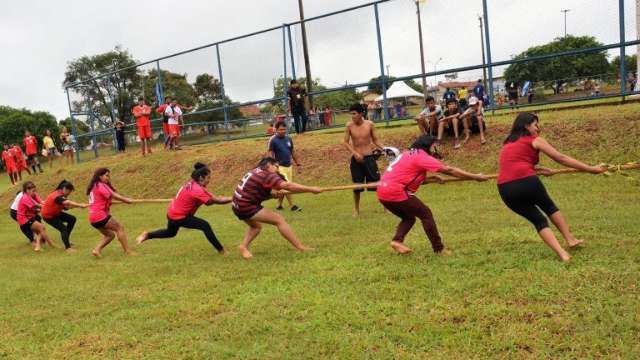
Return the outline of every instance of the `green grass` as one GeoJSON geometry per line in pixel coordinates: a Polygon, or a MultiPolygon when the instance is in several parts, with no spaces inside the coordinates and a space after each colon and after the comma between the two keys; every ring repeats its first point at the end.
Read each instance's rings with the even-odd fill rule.
{"type": "MultiPolygon", "coordinates": [[[[372,193],[364,194],[362,218],[351,219],[351,194],[347,192],[295,196],[302,213],[283,212],[302,241],[317,248],[313,253],[297,253],[271,228],[266,228],[253,245],[254,260],[246,262],[234,251],[246,228],[225,205],[202,208],[197,215],[209,220],[222,243],[232,251],[228,257],[218,256],[200,233],[182,229],[175,240],[152,240],[137,249],[139,257],[124,258],[117,242],[108,246],[99,262],[88,254],[99,238],[81,209],[71,211],[80,218],[72,239],[80,251],[72,255],[46,248],[42,254],[34,254],[8,216],[0,217],[0,334],[0,358],[21,359],[62,358],[278,358],[296,359],[347,358],[403,359],[448,358],[638,358],[640,354],[640,289],[638,285],[640,186],[620,176],[562,175],[543,181],[578,237],[586,239],[586,247],[573,251],[573,262],[564,265],[543,245],[530,225],[509,211],[500,201],[494,183],[467,183],[425,186],[418,194],[432,209],[445,244],[454,251],[453,257],[434,256],[418,224],[406,239],[415,252],[409,256],[397,256],[387,247],[398,219],[383,212],[372,193]]],[[[94,166],[112,167],[114,184],[122,193],[136,197],[171,196],[187,177],[190,165],[196,158],[210,162],[214,170],[213,192],[227,193],[263,150],[264,139],[191,147],[179,153],[157,153],[144,159],[134,154],[108,156],[72,167],[55,168],[54,174],[35,178],[42,192],[64,176],[82,187],[94,166]]],[[[590,162],[623,162],[640,159],[640,104],[544,113],[542,118],[543,134],[562,150],[590,162]]],[[[348,183],[347,156],[340,146],[341,132],[328,131],[294,138],[305,166],[298,178],[301,182],[325,185],[348,183]]],[[[445,143],[446,162],[472,170],[494,172],[497,153],[511,116],[492,117],[488,146],[479,148],[476,137],[462,152],[453,152],[449,142],[445,143]]],[[[113,215],[125,224],[130,240],[142,230],[164,226],[165,205],[113,205],[113,215]]],[[[415,137],[415,126],[378,127],[382,141],[401,147],[415,137]]],[[[10,201],[12,189],[0,197],[3,203],[10,201]]],[[[75,198],[84,199],[81,188],[75,198]]]]}

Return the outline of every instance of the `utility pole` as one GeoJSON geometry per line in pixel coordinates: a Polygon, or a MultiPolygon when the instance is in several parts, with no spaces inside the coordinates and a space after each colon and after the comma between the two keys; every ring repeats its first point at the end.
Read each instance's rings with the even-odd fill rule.
{"type": "Polygon", "coordinates": [[[560,11],[564,13],[564,36],[566,39],[567,35],[567,12],[571,11],[571,9],[564,9],[560,11]]]}
{"type": "Polygon", "coordinates": [[[426,102],[427,92],[426,77],[424,74],[426,73],[425,68],[425,62],[423,45],[422,28],[421,24],[420,5],[420,0],[415,0],[417,16],[418,26],[419,43],[420,47],[421,64],[422,80],[423,94],[423,98],[426,102]]]}
{"type": "Polygon", "coordinates": [[[387,81],[388,81],[390,74],[390,69],[389,71],[390,67],[390,64],[388,64],[386,65],[387,75],[387,81]]]}
{"type": "MultiPolygon", "coordinates": [[[[304,20],[303,0],[298,0],[300,19],[303,47],[303,54],[305,66],[306,76],[306,82],[307,92],[313,91],[312,86],[312,78],[309,59],[308,53],[308,49],[306,32],[306,28],[304,20]]],[[[313,100],[312,96],[308,96],[309,106],[311,108],[313,108],[313,100]]]]}
{"type": "Polygon", "coordinates": [[[486,65],[485,50],[484,42],[483,27],[483,22],[482,18],[479,14],[478,16],[479,24],[481,39],[481,43],[483,71],[483,85],[486,90],[487,86],[487,82],[486,67],[483,67],[486,65]]]}

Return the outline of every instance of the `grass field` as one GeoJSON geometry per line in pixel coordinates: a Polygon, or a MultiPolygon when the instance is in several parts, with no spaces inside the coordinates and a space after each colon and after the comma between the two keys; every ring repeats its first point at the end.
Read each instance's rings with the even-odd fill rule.
{"type": "MultiPolygon", "coordinates": [[[[196,358],[299,359],[346,358],[368,359],[557,358],[613,358],[634,359],[640,357],[640,246],[640,183],[615,175],[610,177],[580,174],[555,177],[543,180],[577,236],[586,240],[586,246],[572,252],[573,262],[563,265],[537,237],[532,226],[508,211],[499,199],[494,182],[424,186],[418,195],[431,207],[445,244],[453,251],[452,257],[435,257],[418,225],[406,239],[414,254],[398,257],[388,246],[398,219],[383,212],[372,193],[363,197],[363,215],[357,220],[351,219],[351,194],[346,192],[296,196],[303,213],[283,212],[302,241],[317,248],[315,252],[297,253],[272,229],[267,227],[253,245],[254,260],[242,261],[235,250],[246,228],[225,205],[200,209],[198,215],[210,221],[222,243],[231,251],[229,257],[218,256],[200,233],[182,229],[176,239],[150,241],[137,248],[138,257],[124,257],[117,243],[108,246],[101,261],[89,256],[99,237],[82,210],[71,210],[80,219],[72,238],[80,252],[72,254],[46,248],[41,254],[33,253],[9,216],[0,217],[0,358],[17,359],[68,358],[196,358]]],[[[102,158],[67,168],[58,167],[35,179],[42,193],[48,192],[62,177],[72,180],[79,189],[71,198],[85,200],[82,189],[95,166],[110,166],[113,183],[121,193],[135,197],[170,197],[185,180],[195,159],[209,162],[215,174],[210,190],[229,195],[242,174],[256,162],[264,148],[264,138],[189,147],[181,152],[165,153],[158,151],[144,160],[135,153],[102,158]]],[[[633,104],[543,113],[542,120],[543,135],[564,152],[590,162],[621,163],[640,159],[640,104],[633,104]]],[[[341,147],[341,130],[294,137],[304,165],[298,179],[305,184],[334,185],[348,183],[347,154],[341,147]]],[[[495,172],[497,155],[512,116],[494,116],[489,125],[489,145],[480,148],[476,138],[461,151],[455,153],[447,142],[445,162],[474,171],[495,172]]],[[[131,241],[142,230],[164,226],[165,205],[114,205],[112,214],[124,224],[131,241]]],[[[378,127],[382,143],[405,147],[415,136],[415,126],[378,127]]],[[[15,189],[11,188],[0,195],[0,202],[8,204],[15,189]]]]}

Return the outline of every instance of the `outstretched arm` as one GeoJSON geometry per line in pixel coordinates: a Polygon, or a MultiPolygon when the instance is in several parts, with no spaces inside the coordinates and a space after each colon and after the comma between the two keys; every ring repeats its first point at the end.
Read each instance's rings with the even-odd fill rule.
{"type": "Polygon", "coordinates": [[[126,197],[115,192],[113,192],[111,196],[117,200],[118,200],[128,204],[132,204],[133,203],[133,199],[126,197]]]}
{"type": "Polygon", "coordinates": [[[552,159],[556,162],[565,166],[584,171],[596,174],[604,172],[608,169],[602,166],[591,166],[562,153],[557,150],[549,143],[545,139],[538,137],[533,141],[532,145],[534,148],[541,151],[552,159]]]}
{"type": "Polygon", "coordinates": [[[286,190],[294,193],[305,192],[310,192],[316,194],[322,192],[322,188],[316,187],[308,186],[291,182],[284,182],[284,181],[273,187],[276,190],[286,190]]]}
{"type": "Polygon", "coordinates": [[[478,174],[468,172],[464,170],[450,166],[446,165],[438,171],[440,172],[454,177],[465,179],[470,179],[478,181],[485,181],[489,179],[489,177],[481,173],[476,173],[478,174]]]}
{"type": "Polygon", "coordinates": [[[66,200],[61,204],[64,205],[66,209],[77,208],[87,208],[88,206],[88,204],[82,203],[78,203],[70,200],[66,200]]]}

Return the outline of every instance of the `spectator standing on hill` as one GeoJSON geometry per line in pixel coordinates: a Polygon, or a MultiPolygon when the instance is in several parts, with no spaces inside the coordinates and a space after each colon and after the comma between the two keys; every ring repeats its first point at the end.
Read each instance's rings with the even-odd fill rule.
{"type": "MultiPolygon", "coordinates": [[[[300,163],[297,158],[292,140],[286,133],[286,125],[283,123],[279,123],[275,135],[271,137],[268,143],[268,148],[269,156],[276,159],[278,162],[278,173],[284,177],[285,181],[289,182],[293,182],[293,174],[294,172],[292,159],[297,167],[301,167],[300,163]]],[[[285,196],[288,202],[291,211],[301,211],[302,209],[293,203],[293,198],[292,194],[286,194],[285,196]]],[[[277,210],[282,210],[283,197],[278,197],[278,203],[277,210]]]]}
{"type": "Polygon", "coordinates": [[[298,84],[298,83],[295,79],[290,81],[290,86],[287,93],[289,110],[293,116],[295,129],[298,134],[305,132],[308,119],[306,110],[307,94],[306,90],[298,84]]]}
{"type": "Polygon", "coordinates": [[[169,136],[170,131],[169,130],[169,126],[168,122],[169,118],[165,113],[166,109],[169,105],[171,103],[171,99],[172,98],[169,97],[165,98],[165,103],[160,105],[156,108],[156,113],[158,113],[162,118],[162,124],[164,144],[165,148],[168,146],[169,136]]]}
{"type": "Polygon", "coordinates": [[[36,165],[39,170],[41,174],[43,171],[41,167],[40,163],[38,159],[38,142],[36,137],[32,135],[29,131],[26,131],[23,141],[25,148],[25,152],[27,156],[29,164],[32,169],[34,174],[36,174],[36,165]]]}
{"type": "Polygon", "coordinates": [[[12,144],[11,150],[13,154],[15,159],[18,176],[19,181],[22,181],[22,171],[26,170],[29,175],[31,175],[31,171],[30,171],[28,166],[23,152],[21,148],[21,147],[16,144],[12,144]]]}
{"type": "Polygon", "coordinates": [[[138,133],[141,143],[141,152],[144,157],[146,153],[151,154],[151,150],[150,143],[152,135],[150,119],[151,112],[151,108],[146,104],[143,98],[138,98],[138,104],[132,109],[132,113],[136,120],[136,124],[138,133]]]}
{"type": "Polygon", "coordinates": [[[478,99],[484,99],[485,94],[485,90],[482,81],[482,79],[478,79],[478,80],[474,88],[473,89],[473,95],[478,99]]]}
{"type": "Polygon", "coordinates": [[[182,111],[177,102],[177,100],[173,99],[170,104],[166,107],[165,112],[169,119],[168,121],[169,127],[169,141],[168,143],[169,149],[178,150],[180,149],[179,143],[180,129],[180,124],[182,120],[182,111]]]}
{"type": "Polygon", "coordinates": [[[450,100],[456,100],[456,95],[454,91],[453,91],[448,87],[447,87],[442,99],[445,104],[450,100]]]}
{"type": "Polygon", "coordinates": [[[534,95],[533,86],[530,86],[527,93],[528,97],[528,104],[532,104],[534,95]]]}
{"type": "Polygon", "coordinates": [[[65,126],[62,126],[60,134],[60,137],[63,148],[63,156],[69,164],[73,165],[74,163],[73,153],[75,151],[72,143],[73,137],[69,132],[65,126]]]}
{"type": "Polygon", "coordinates": [[[432,96],[428,96],[425,100],[425,107],[418,115],[415,119],[417,121],[421,135],[422,134],[428,133],[432,135],[436,131],[438,122],[441,117],[442,119],[442,109],[440,105],[436,105],[435,100],[432,96]]]}
{"type": "MultiPolygon", "coordinates": [[[[379,141],[375,132],[375,124],[363,118],[363,112],[361,104],[355,104],[350,107],[351,120],[345,125],[344,145],[351,154],[350,169],[353,183],[359,184],[374,183],[380,181],[380,175],[373,151],[375,148],[382,150],[384,146],[379,141]]],[[[360,212],[360,194],[365,190],[361,189],[354,189],[354,208],[353,217],[358,217],[360,212]]],[[[375,188],[370,188],[369,191],[375,191],[375,188]]]]}
{"type": "Polygon", "coordinates": [[[8,144],[3,144],[2,159],[6,171],[10,178],[11,184],[14,185],[18,182],[17,174],[17,165],[14,157],[12,151],[11,152],[8,144]]]}
{"type": "Polygon", "coordinates": [[[48,159],[51,168],[52,168],[54,159],[58,154],[58,151],[53,140],[51,131],[47,129],[43,138],[43,153],[48,159]]]}
{"type": "Polygon", "coordinates": [[[125,138],[124,133],[125,135],[125,123],[118,119],[116,119],[115,128],[116,139],[117,151],[120,152],[124,153],[126,145],[125,138]]]}
{"type": "Polygon", "coordinates": [[[519,89],[519,83],[513,80],[511,80],[506,83],[506,88],[508,95],[509,105],[513,108],[517,107],[518,103],[519,89]]]}

